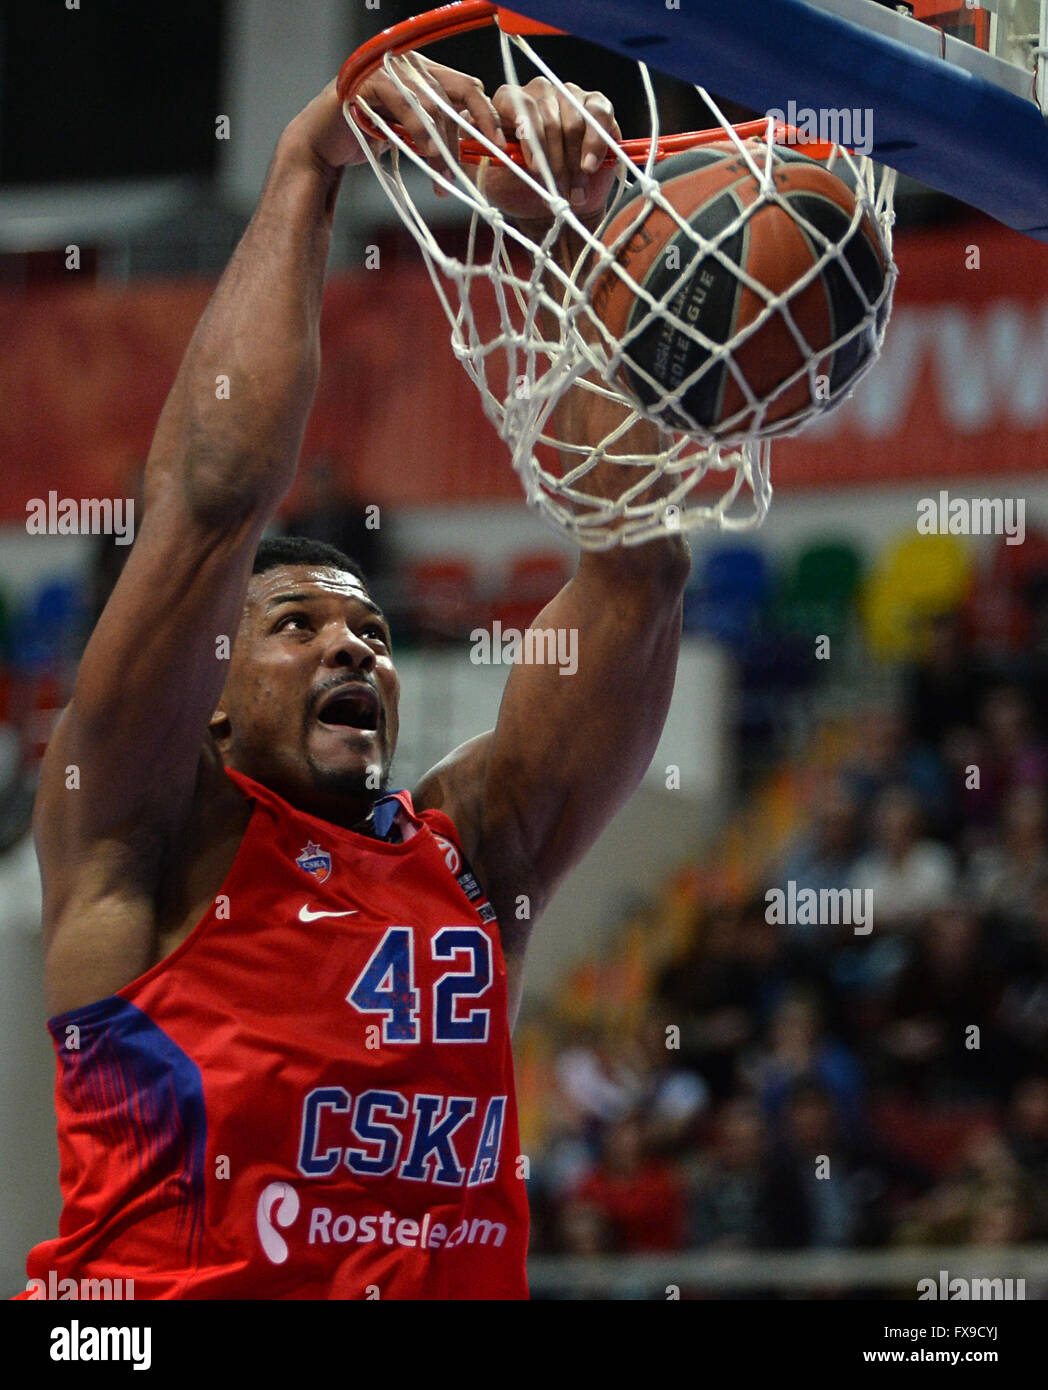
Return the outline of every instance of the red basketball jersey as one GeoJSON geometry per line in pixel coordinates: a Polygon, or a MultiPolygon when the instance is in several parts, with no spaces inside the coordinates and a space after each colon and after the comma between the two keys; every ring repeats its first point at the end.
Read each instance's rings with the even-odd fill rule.
{"type": "Polygon", "coordinates": [[[452,822],[438,810],[415,814],[407,791],[379,802],[375,817],[392,827],[389,839],[371,838],[302,813],[245,775],[228,773],[254,807],[241,848],[212,908],[178,950],[115,995],[48,1021],[58,1056],[56,1095],[64,1204],[59,1237],[35,1247],[26,1266],[31,1280],[133,1279],[134,1298],[524,1298],[528,1211],[521,1175],[504,961],[494,915],[468,870],[452,822]]]}

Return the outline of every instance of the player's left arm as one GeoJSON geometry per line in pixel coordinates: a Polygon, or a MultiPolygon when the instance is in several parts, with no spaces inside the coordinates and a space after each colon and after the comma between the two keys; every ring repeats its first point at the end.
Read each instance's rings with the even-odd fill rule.
{"type": "MultiPolygon", "coordinates": [[[[682,596],[690,569],[690,555],[683,537],[669,537],[635,549],[581,554],[575,576],[535,620],[534,627],[565,634],[565,649],[577,652],[577,669],[545,664],[513,666],[486,758],[477,830],[477,870],[503,900],[515,902],[521,892],[529,895],[532,919],[538,919],[562,878],[575,866],[638,787],[655,753],[673,692],[681,635],[682,596]]],[[[512,922],[502,911],[504,929],[512,922]]]]}
{"type": "Polygon", "coordinates": [[[415,792],[418,807],[441,807],[453,820],[465,851],[496,912],[510,978],[511,1018],[519,1005],[524,954],[529,937],[561,880],[584,856],[639,785],[653,757],[666,718],[673,689],[681,635],[682,595],[690,569],[690,554],[684,538],[670,536],[635,549],[581,554],[575,575],[536,619],[532,627],[556,632],[578,665],[515,664],[507,681],[495,728],[462,746],[429,773],[415,792]]]}
{"type": "MultiPolygon", "coordinates": [[[[418,787],[419,805],[443,807],[455,823],[466,851],[498,914],[514,994],[519,998],[520,968],[528,936],[563,877],[577,864],[638,786],[655,752],[672,695],[680,641],[683,591],[690,571],[690,551],[682,535],[670,535],[642,546],[581,553],[575,575],[535,620],[533,628],[553,632],[568,664],[515,664],[507,682],[495,729],[450,754],[418,787]]],[[[549,84],[536,81],[522,91],[503,89],[492,98],[507,127],[518,127],[522,97],[527,99],[529,124],[538,131],[553,170],[565,191],[582,186],[575,200],[587,221],[599,215],[612,180],[585,167],[586,154],[602,152],[599,141],[549,84]]],[[[622,420],[622,408],[591,392],[576,390],[559,405],[557,419],[562,438],[594,442],[622,420]]],[[[622,465],[604,461],[586,479],[591,491],[614,496],[623,489],[622,465]]],[[[621,453],[654,450],[655,428],[642,422],[622,438],[621,453]]],[[[581,94],[585,105],[614,137],[619,134],[609,102],[599,93],[581,94]]]]}

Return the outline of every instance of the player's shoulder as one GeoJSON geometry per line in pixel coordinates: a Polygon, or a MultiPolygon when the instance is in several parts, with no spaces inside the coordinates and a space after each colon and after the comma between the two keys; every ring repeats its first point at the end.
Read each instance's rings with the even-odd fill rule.
{"type": "Polygon", "coordinates": [[[490,730],[464,743],[450,753],[421,778],[411,794],[414,810],[422,819],[435,821],[432,827],[439,834],[435,820],[427,814],[434,811],[453,826],[460,848],[471,859],[478,849],[483,807],[482,802],[491,738],[490,730]]]}
{"type": "Polygon", "coordinates": [[[201,754],[188,807],[176,821],[162,824],[115,824],[109,835],[80,843],[73,854],[61,815],[38,808],[34,831],[44,887],[43,932],[47,957],[44,982],[51,1016],[83,1007],[122,989],[188,936],[222,883],[241,844],[251,808],[225,773],[214,749],[204,749],[201,754]]]}
{"type": "MultiPolygon", "coordinates": [[[[417,812],[439,811],[454,827],[459,850],[485,892],[501,923],[510,922],[512,906],[523,892],[533,902],[535,920],[546,898],[540,885],[535,882],[534,866],[516,820],[499,818],[505,803],[494,806],[487,803],[492,791],[489,773],[492,736],[492,730],[459,746],[421,779],[412,795],[417,812]]],[[[508,952],[513,948],[503,928],[503,949],[508,952]]],[[[434,834],[442,833],[433,825],[434,834]]]]}
{"type": "Polygon", "coordinates": [[[430,808],[420,811],[415,808],[415,819],[429,831],[444,855],[450,868],[457,872],[462,863],[465,852],[462,842],[462,838],[452,817],[442,810],[434,808],[430,808]]]}

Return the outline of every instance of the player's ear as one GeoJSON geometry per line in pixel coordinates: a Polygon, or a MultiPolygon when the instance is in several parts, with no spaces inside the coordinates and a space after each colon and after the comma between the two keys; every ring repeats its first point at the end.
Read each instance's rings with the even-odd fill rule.
{"type": "Polygon", "coordinates": [[[212,738],[221,746],[227,742],[231,735],[231,722],[225,709],[223,700],[213,714],[209,722],[209,732],[212,738]]]}
{"type": "MultiPolygon", "coordinates": [[[[215,640],[221,646],[216,646],[216,652],[219,657],[230,663],[225,684],[209,722],[209,734],[220,748],[225,748],[232,736],[231,720],[229,715],[230,701],[230,688],[233,680],[232,660],[236,645],[236,638],[231,645],[228,637],[221,636],[215,640]]],[[[250,596],[245,599],[245,604],[241,620],[241,627],[248,615],[250,596]]]]}

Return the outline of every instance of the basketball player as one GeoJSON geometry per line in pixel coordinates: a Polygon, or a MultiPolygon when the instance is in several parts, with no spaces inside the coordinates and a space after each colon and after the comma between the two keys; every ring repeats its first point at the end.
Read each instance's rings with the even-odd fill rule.
{"type": "MultiPolygon", "coordinates": [[[[129,1279],[140,1298],[524,1298],[528,1213],[519,1148],[510,1045],[529,934],[559,884],[637,787],[658,743],[673,685],[689,556],[682,538],[580,558],[576,574],[536,621],[539,627],[578,631],[578,671],[522,663],[511,670],[495,728],[449,754],[411,793],[385,785],[398,734],[398,681],[387,625],[353,560],[311,541],[259,541],[291,483],[319,371],[319,312],[335,200],[344,168],[364,160],[330,84],[281,136],[259,205],[195,332],[159,422],[147,467],[145,517],[129,560],[91,638],[44,764],[34,824],[43,877],[49,1026],[58,1054],[57,1105],[65,1205],[58,1237],[35,1248],[27,1265],[35,1297],[59,1281],[129,1279]]],[[[502,141],[523,107],[562,185],[586,216],[600,212],[611,175],[593,174],[600,143],[544,83],[488,98],[475,78],[415,59],[488,136],[502,141]]],[[[439,159],[409,107],[380,73],[363,93],[439,159]]],[[[607,98],[592,92],[585,100],[604,128],[618,134],[607,98]]]]}

